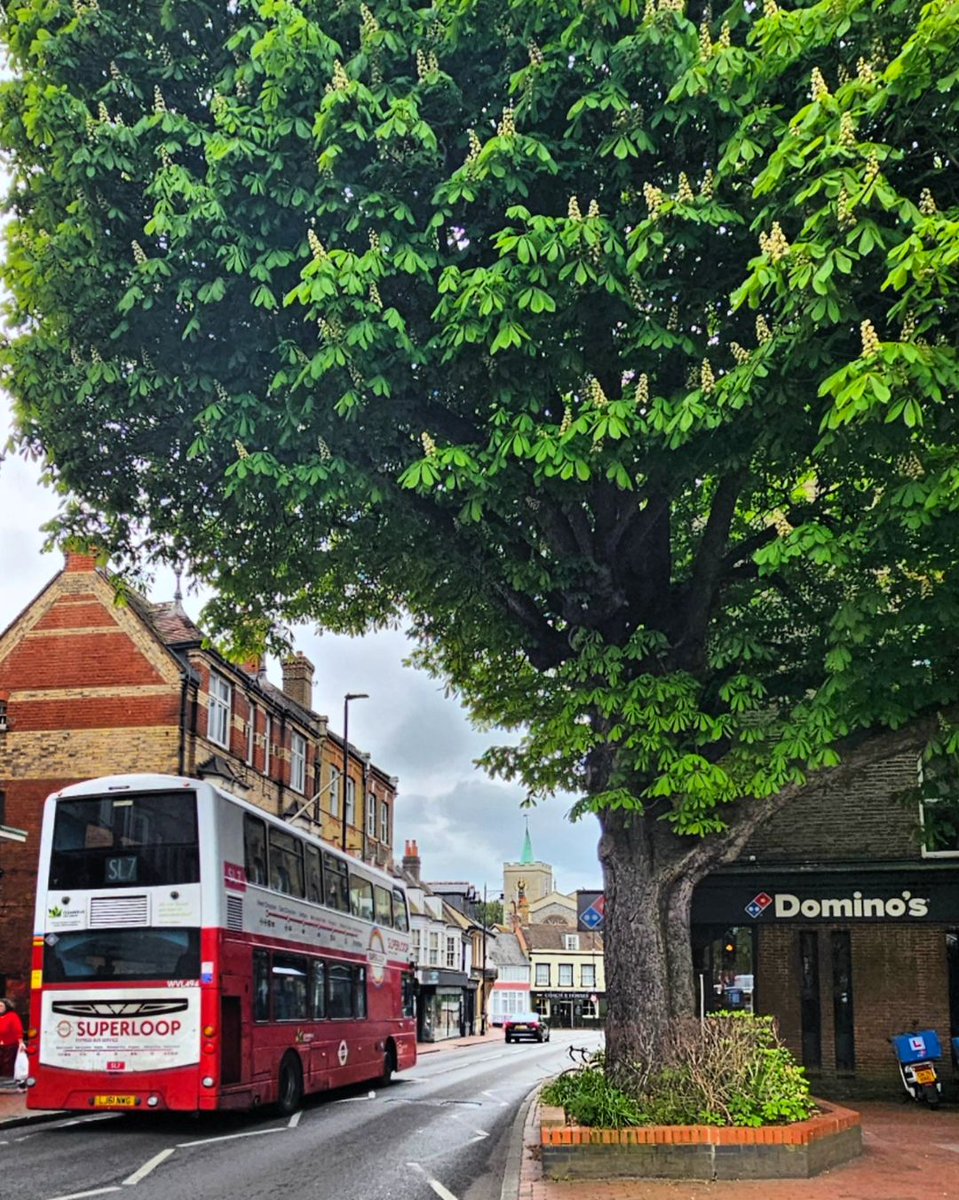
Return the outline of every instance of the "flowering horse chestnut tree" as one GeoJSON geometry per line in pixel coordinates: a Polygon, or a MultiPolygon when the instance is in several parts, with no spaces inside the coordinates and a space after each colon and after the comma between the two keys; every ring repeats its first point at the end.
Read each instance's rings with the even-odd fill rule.
{"type": "Polygon", "coordinates": [[[2,10],[11,77],[2,90],[0,121],[10,172],[5,280],[12,331],[1,354],[22,450],[39,454],[66,500],[57,532],[91,540],[119,562],[174,561],[217,588],[211,619],[239,640],[261,640],[276,622],[309,619],[344,632],[407,621],[422,663],[457,692],[477,720],[523,731],[519,745],[490,748],[483,764],[539,796],[568,789],[598,818],[607,899],[608,1049],[613,1068],[654,1052],[666,1021],[694,1005],[687,924],[692,886],[803,787],[946,729],[941,713],[957,699],[959,127],[959,5],[953,0],[816,0],[791,7],[734,0],[436,0],[430,7],[380,0],[23,0],[2,10]]]}

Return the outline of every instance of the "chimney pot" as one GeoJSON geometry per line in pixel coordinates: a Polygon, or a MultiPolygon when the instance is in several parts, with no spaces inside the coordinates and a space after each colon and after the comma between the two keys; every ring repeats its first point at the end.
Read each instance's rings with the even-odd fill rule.
{"type": "Polygon", "coordinates": [[[409,874],[418,882],[420,878],[420,874],[421,864],[417,844],[415,840],[407,840],[405,846],[405,851],[403,861],[403,869],[409,874]]]}

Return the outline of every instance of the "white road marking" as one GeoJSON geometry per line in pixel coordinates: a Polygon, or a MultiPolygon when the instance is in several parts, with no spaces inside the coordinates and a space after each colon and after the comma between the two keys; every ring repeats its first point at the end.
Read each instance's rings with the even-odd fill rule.
{"type": "Polygon", "coordinates": [[[475,1136],[470,1140],[474,1142],[482,1140],[488,1138],[489,1134],[485,1131],[481,1130],[474,1130],[475,1136]]]}
{"type": "Polygon", "coordinates": [[[298,1125],[302,1116],[302,1109],[292,1114],[287,1128],[296,1128],[298,1125]]]}
{"type": "Polygon", "coordinates": [[[121,1190],[119,1186],[112,1186],[104,1188],[76,1193],[53,1198],[51,1200],[83,1200],[83,1198],[101,1195],[121,1190]]]}
{"type": "Polygon", "coordinates": [[[441,1200],[458,1200],[458,1198],[436,1179],[430,1176],[420,1164],[416,1162],[408,1162],[408,1166],[420,1172],[425,1178],[430,1187],[441,1200]]]}
{"type": "Polygon", "coordinates": [[[177,1148],[191,1148],[196,1146],[237,1139],[279,1133],[284,1132],[285,1128],[271,1128],[273,1129],[259,1130],[205,1139],[200,1139],[184,1143],[177,1144],[177,1148]]]}
{"type": "Polygon", "coordinates": [[[28,1136],[35,1136],[40,1133],[59,1130],[83,1124],[109,1120],[115,1120],[124,1114],[113,1112],[79,1117],[74,1119],[44,1124],[28,1136]]]}
{"type": "Polygon", "coordinates": [[[171,1155],[175,1152],[173,1148],[169,1148],[158,1153],[130,1176],[122,1182],[125,1185],[135,1185],[151,1172],[171,1155]]]}
{"type": "Polygon", "coordinates": [[[443,1200],[457,1200],[457,1197],[447,1189],[438,1181],[427,1176],[427,1181],[434,1192],[443,1200]]]}

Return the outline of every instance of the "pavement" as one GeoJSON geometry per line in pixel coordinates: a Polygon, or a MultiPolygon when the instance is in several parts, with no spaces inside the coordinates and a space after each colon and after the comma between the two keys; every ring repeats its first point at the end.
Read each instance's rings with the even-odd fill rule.
{"type": "MultiPolygon", "coordinates": [[[[524,1103],[512,1130],[500,1200],[959,1200],[959,1103],[944,1104],[937,1112],[907,1100],[845,1102],[861,1114],[864,1154],[851,1162],[810,1179],[707,1182],[639,1179],[633,1180],[550,1181],[543,1177],[538,1156],[538,1109],[535,1092],[524,1103]]],[[[24,1094],[0,1083],[0,1128],[54,1119],[62,1114],[27,1112],[24,1094]]],[[[488,1033],[418,1046],[418,1056],[495,1043],[503,1036],[495,1029],[488,1033]]],[[[898,1080],[889,1080],[892,1095],[898,1080]]]]}

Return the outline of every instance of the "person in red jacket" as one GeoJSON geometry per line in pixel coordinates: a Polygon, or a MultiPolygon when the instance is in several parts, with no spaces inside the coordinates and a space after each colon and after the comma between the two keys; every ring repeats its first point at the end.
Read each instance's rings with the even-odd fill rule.
{"type": "Polygon", "coordinates": [[[24,1047],[22,1023],[11,1000],[4,998],[0,1000],[0,1078],[13,1076],[16,1056],[19,1048],[24,1047]]]}

